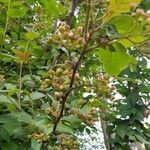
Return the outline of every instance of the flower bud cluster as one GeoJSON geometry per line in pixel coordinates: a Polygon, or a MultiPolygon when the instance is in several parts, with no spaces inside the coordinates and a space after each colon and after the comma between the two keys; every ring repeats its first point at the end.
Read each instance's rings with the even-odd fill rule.
{"type": "Polygon", "coordinates": [[[101,96],[108,98],[109,100],[113,100],[114,98],[114,96],[112,95],[115,89],[116,88],[112,85],[110,85],[110,83],[109,76],[105,75],[99,75],[97,79],[93,81],[94,87],[95,87],[94,90],[95,92],[98,91],[98,94],[101,96]]]}
{"type": "Polygon", "coordinates": [[[89,126],[93,126],[95,122],[96,122],[98,118],[97,115],[98,113],[96,109],[94,108],[93,108],[87,112],[83,113],[80,109],[76,109],[72,108],[70,111],[70,113],[77,116],[81,119],[82,119],[83,122],[89,126]]]}
{"type": "Polygon", "coordinates": [[[56,117],[57,119],[60,113],[60,102],[55,100],[54,100],[51,107],[47,108],[45,111],[46,114],[50,116],[51,116],[51,119],[52,117],[55,121],[56,117]]]}
{"type": "Polygon", "coordinates": [[[98,96],[100,96],[110,99],[108,100],[113,100],[114,98],[113,94],[115,90],[115,86],[111,85],[110,82],[109,77],[106,75],[97,75],[97,78],[92,79],[91,81],[88,79],[87,79],[84,81],[84,85],[85,91],[89,93],[92,92],[97,93],[98,96]]]}
{"type": "Polygon", "coordinates": [[[135,9],[137,10],[133,13],[131,14],[139,20],[137,21],[139,21],[145,24],[150,24],[150,10],[147,10],[146,13],[143,9],[137,8],[139,9],[135,9]]]}
{"type": "Polygon", "coordinates": [[[59,139],[61,146],[65,147],[65,148],[73,150],[77,150],[78,149],[78,145],[77,138],[75,136],[71,135],[61,134],[60,136],[59,134],[59,139]]]}
{"type": "Polygon", "coordinates": [[[38,140],[36,141],[40,143],[46,141],[48,138],[48,136],[43,133],[38,133],[36,132],[32,134],[31,137],[35,139],[36,140],[38,140]]]}
{"type": "Polygon", "coordinates": [[[50,44],[55,44],[60,45],[66,48],[67,49],[72,50],[76,50],[82,47],[86,44],[85,38],[82,36],[83,32],[83,30],[82,26],[80,26],[76,29],[71,30],[69,24],[68,26],[65,22],[61,22],[60,25],[57,30],[52,36],[48,37],[47,43],[50,44]]]}
{"type": "MultiPolygon", "coordinates": [[[[55,98],[59,100],[61,98],[62,98],[69,88],[72,77],[73,71],[73,67],[71,63],[67,60],[66,59],[65,63],[60,65],[61,66],[54,67],[54,68],[49,70],[48,73],[49,77],[45,79],[44,79],[43,83],[42,81],[41,89],[45,91],[49,89],[51,87],[53,89],[55,98]]],[[[75,86],[77,86],[80,82],[80,76],[78,72],[75,75],[75,86]]]]}

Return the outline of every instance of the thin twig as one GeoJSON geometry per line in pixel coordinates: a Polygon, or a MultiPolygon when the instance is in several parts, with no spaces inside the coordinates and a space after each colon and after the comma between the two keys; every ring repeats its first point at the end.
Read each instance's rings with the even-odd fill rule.
{"type": "Polygon", "coordinates": [[[84,30],[84,34],[87,39],[86,35],[87,36],[89,28],[90,20],[89,20],[91,12],[92,4],[91,2],[93,1],[89,0],[88,1],[88,5],[86,6],[88,6],[86,18],[85,23],[84,30]]]}
{"type": "MultiPolygon", "coordinates": [[[[30,63],[29,65],[29,69],[31,81],[32,82],[31,89],[31,95],[34,95],[33,94],[33,89],[34,85],[32,84],[34,84],[32,70],[30,63]]],[[[34,112],[34,108],[33,103],[32,96],[30,96],[30,98],[32,109],[34,115],[35,113],[34,112]]]]}
{"type": "Polygon", "coordinates": [[[18,103],[20,108],[21,108],[22,102],[21,101],[22,87],[22,74],[23,62],[21,60],[20,64],[20,68],[19,79],[19,98],[18,103]]]}
{"type": "Polygon", "coordinates": [[[5,28],[4,32],[4,36],[3,36],[5,40],[5,36],[8,28],[8,20],[9,22],[8,12],[10,8],[11,0],[9,0],[8,3],[7,15],[5,28]]]}
{"type": "MultiPolygon", "coordinates": [[[[8,27],[8,23],[9,19],[8,15],[9,7],[10,9],[11,0],[9,0],[8,3],[7,14],[5,15],[7,15],[6,19],[5,30],[4,28],[3,38],[3,42],[5,42],[5,38],[8,27]]],[[[1,44],[0,51],[1,53],[3,46],[1,44]]]]}
{"type": "MultiPolygon", "coordinates": [[[[23,65],[23,61],[20,61],[20,67],[19,80],[19,100],[18,102],[19,104],[20,109],[22,105],[21,95],[22,93],[22,73],[23,65]]],[[[28,39],[27,44],[25,52],[25,54],[28,50],[29,45],[30,41],[28,39]]]]}

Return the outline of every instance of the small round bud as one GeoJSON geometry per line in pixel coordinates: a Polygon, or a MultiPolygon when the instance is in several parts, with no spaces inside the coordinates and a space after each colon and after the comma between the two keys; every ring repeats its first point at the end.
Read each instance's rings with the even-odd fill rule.
{"type": "Polygon", "coordinates": [[[56,73],[58,76],[62,74],[63,72],[64,71],[60,68],[57,68],[56,73]]]}
{"type": "Polygon", "coordinates": [[[107,37],[101,37],[100,39],[100,43],[104,45],[108,44],[109,40],[107,37]]]}
{"type": "Polygon", "coordinates": [[[146,13],[146,17],[149,18],[150,18],[150,11],[149,9],[146,13]]]}
{"type": "Polygon", "coordinates": [[[32,138],[32,135],[28,135],[27,138],[32,138]]]}
{"type": "Polygon", "coordinates": [[[105,0],[99,0],[99,4],[101,5],[105,3],[107,1],[105,0]]]}
{"type": "Polygon", "coordinates": [[[137,14],[141,15],[145,15],[145,13],[143,9],[138,8],[136,11],[137,14]]]}
{"type": "Polygon", "coordinates": [[[50,36],[47,40],[47,44],[51,44],[53,42],[53,38],[51,37],[50,36]]]}
{"type": "Polygon", "coordinates": [[[53,75],[52,76],[56,75],[56,72],[54,70],[50,70],[48,71],[49,75],[53,75]]]}
{"type": "Polygon", "coordinates": [[[45,79],[44,82],[48,85],[52,84],[51,83],[51,80],[49,79],[45,79]]]}
{"type": "Polygon", "coordinates": [[[68,36],[72,41],[74,39],[74,35],[73,32],[70,31],[68,34],[68,36]]]}
{"type": "Polygon", "coordinates": [[[147,18],[146,21],[149,25],[150,23],[150,18],[147,18]]]}
{"type": "Polygon", "coordinates": [[[64,88],[64,86],[62,84],[60,87],[61,92],[64,88]]]}
{"type": "Polygon", "coordinates": [[[78,32],[81,33],[82,33],[83,29],[82,25],[81,27],[80,25],[77,29],[78,32]]]}
{"type": "Polygon", "coordinates": [[[68,75],[69,73],[68,69],[67,71],[66,69],[63,73],[64,75],[68,75]]]}
{"type": "Polygon", "coordinates": [[[65,26],[62,26],[62,25],[58,28],[58,32],[62,32],[61,33],[65,31],[66,31],[66,30],[65,26]]]}
{"type": "Polygon", "coordinates": [[[79,73],[76,73],[75,75],[75,79],[78,79],[76,80],[80,79],[80,77],[79,73]]]}
{"type": "Polygon", "coordinates": [[[64,96],[63,95],[63,92],[55,92],[54,95],[59,98],[60,97],[64,96]]]}
{"type": "Polygon", "coordinates": [[[137,6],[137,4],[133,2],[131,2],[130,5],[131,10],[135,10],[137,6]]]}
{"type": "Polygon", "coordinates": [[[80,37],[76,40],[78,40],[78,44],[81,45],[83,45],[84,39],[81,37],[80,37]]]}
{"type": "Polygon", "coordinates": [[[106,96],[106,98],[111,98],[112,95],[109,93],[107,93],[106,96]]]}
{"type": "Polygon", "coordinates": [[[87,87],[85,88],[86,92],[90,93],[91,92],[91,88],[89,87],[87,87]]]}
{"type": "Polygon", "coordinates": [[[62,36],[63,36],[64,39],[68,39],[68,33],[69,32],[65,31],[62,36]]]}

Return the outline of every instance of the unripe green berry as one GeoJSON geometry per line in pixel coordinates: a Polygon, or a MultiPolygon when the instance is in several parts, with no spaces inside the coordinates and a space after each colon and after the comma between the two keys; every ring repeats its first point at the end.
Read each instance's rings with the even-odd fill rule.
{"type": "Polygon", "coordinates": [[[82,33],[83,29],[82,25],[81,27],[80,25],[77,29],[77,32],[82,33]]]}
{"type": "Polygon", "coordinates": [[[56,73],[58,76],[62,75],[63,71],[61,68],[57,68],[56,73]]]}
{"type": "Polygon", "coordinates": [[[48,71],[49,75],[53,75],[52,76],[56,75],[56,72],[54,70],[50,70],[48,71]]]}
{"type": "Polygon", "coordinates": [[[48,85],[52,84],[51,83],[51,80],[49,79],[45,79],[44,82],[48,85]]]}

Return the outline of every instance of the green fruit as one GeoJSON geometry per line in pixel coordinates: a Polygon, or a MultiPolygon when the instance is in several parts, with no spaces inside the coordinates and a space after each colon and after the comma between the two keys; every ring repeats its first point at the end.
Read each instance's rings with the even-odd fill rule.
{"type": "Polygon", "coordinates": [[[60,25],[58,29],[61,33],[62,32],[66,31],[66,29],[65,25],[61,25],[61,27],[60,25]]]}
{"type": "Polygon", "coordinates": [[[49,79],[45,79],[44,82],[48,85],[52,84],[51,83],[51,80],[49,79]]]}
{"type": "Polygon", "coordinates": [[[41,89],[44,90],[47,88],[47,85],[41,85],[41,89]]]}
{"type": "Polygon", "coordinates": [[[90,93],[91,91],[91,87],[87,87],[85,88],[86,92],[90,93]]]}
{"type": "Polygon", "coordinates": [[[73,32],[70,31],[68,34],[68,36],[72,41],[74,39],[74,35],[73,32]]]}
{"type": "Polygon", "coordinates": [[[53,76],[57,74],[56,73],[54,70],[50,70],[48,71],[49,75],[53,76]]]}
{"type": "Polygon", "coordinates": [[[82,25],[81,27],[80,25],[77,29],[77,32],[82,33],[83,29],[82,25]]]}
{"type": "Polygon", "coordinates": [[[54,95],[59,98],[63,96],[63,93],[61,92],[55,92],[54,95]]]}
{"type": "Polygon", "coordinates": [[[62,75],[63,71],[61,68],[57,68],[56,73],[58,76],[62,75]]]}

